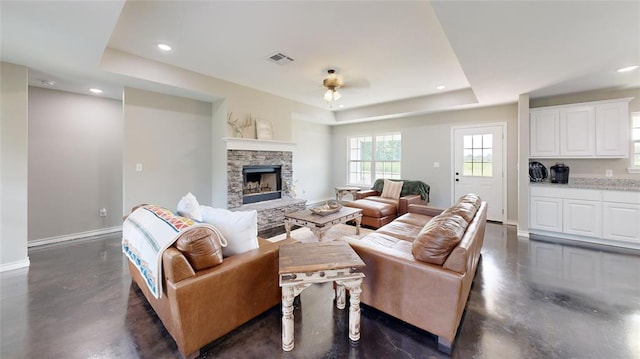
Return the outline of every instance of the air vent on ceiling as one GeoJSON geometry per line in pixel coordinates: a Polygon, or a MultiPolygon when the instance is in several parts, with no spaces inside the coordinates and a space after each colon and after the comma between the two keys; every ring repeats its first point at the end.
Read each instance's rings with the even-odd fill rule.
{"type": "Polygon", "coordinates": [[[269,57],[269,60],[281,65],[289,64],[290,63],[294,61],[294,59],[282,53],[275,53],[269,57]]]}

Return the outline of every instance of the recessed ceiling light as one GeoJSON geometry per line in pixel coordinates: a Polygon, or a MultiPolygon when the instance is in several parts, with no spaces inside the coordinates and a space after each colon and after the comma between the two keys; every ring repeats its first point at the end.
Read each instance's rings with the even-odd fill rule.
{"type": "Polygon", "coordinates": [[[103,91],[101,89],[95,88],[91,88],[89,91],[95,94],[101,94],[103,91]]]}
{"type": "Polygon", "coordinates": [[[55,81],[51,80],[42,80],[40,81],[42,85],[49,86],[53,86],[55,83],[55,81]]]}
{"type": "Polygon", "coordinates": [[[340,108],[344,108],[344,105],[343,104],[339,104],[338,107],[340,108]]]}
{"type": "Polygon", "coordinates": [[[629,72],[635,70],[639,67],[640,67],[639,65],[631,65],[633,66],[629,66],[621,68],[618,69],[617,72],[629,72]]]}
{"type": "Polygon", "coordinates": [[[161,50],[164,51],[171,51],[172,49],[172,47],[166,44],[162,43],[158,43],[157,47],[161,50]]]}
{"type": "Polygon", "coordinates": [[[440,85],[436,86],[436,89],[438,90],[442,90],[446,88],[446,86],[444,85],[440,85]]]}

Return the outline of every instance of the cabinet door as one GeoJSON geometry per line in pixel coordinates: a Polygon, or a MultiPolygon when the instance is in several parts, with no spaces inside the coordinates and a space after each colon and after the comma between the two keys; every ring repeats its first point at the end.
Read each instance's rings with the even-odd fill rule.
{"type": "Polygon", "coordinates": [[[530,227],[534,229],[538,229],[557,232],[562,232],[562,199],[545,197],[537,197],[531,196],[531,211],[530,215],[531,219],[530,227]]]}
{"type": "Polygon", "coordinates": [[[628,102],[622,103],[613,103],[596,105],[596,155],[608,157],[628,157],[630,142],[629,133],[630,123],[628,106],[628,102]]]}
{"type": "Polygon", "coordinates": [[[595,106],[579,106],[577,107],[572,107],[560,110],[560,156],[571,157],[591,157],[595,155],[595,106]]]}
{"type": "Polygon", "coordinates": [[[601,202],[595,201],[589,201],[573,199],[565,199],[563,202],[563,233],[593,237],[600,237],[602,232],[601,229],[602,217],[601,219],[602,206],[601,202]]]}
{"type": "Polygon", "coordinates": [[[560,133],[559,128],[559,110],[543,110],[539,111],[530,111],[530,157],[556,157],[560,154],[559,143],[559,137],[560,133]]]}
{"type": "Polygon", "coordinates": [[[618,240],[640,244],[640,204],[623,203],[603,202],[603,236],[605,239],[618,240]]]}

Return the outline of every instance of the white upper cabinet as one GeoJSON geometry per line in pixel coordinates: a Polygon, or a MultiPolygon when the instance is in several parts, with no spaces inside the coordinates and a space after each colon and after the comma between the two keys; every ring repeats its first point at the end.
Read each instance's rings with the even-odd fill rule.
{"type": "Polygon", "coordinates": [[[531,110],[530,113],[530,152],[532,157],[553,157],[558,155],[560,150],[559,146],[560,140],[559,110],[553,110],[543,111],[545,110],[535,111],[531,110]]]}
{"type": "Polygon", "coordinates": [[[596,106],[596,132],[598,135],[596,138],[596,156],[628,157],[629,149],[629,132],[630,128],[629,117],[629,109],[628,102],[622,103],[613,103],[601,104],[596,106]]]}
{"type": "Polygon", "coordinates": [[[577,106],[568,108],[560,109],[560,150],[559,155],[562,157],[590,157],[594,155],[596,146],[595,131],[595,106],[577,106]]]}
{"type": "Polygon", "coordinates": [[[629,149],[629,115],[628,104],[631,98],[620,99],[530,109],[530,157],[537,158],[570,158],[627,157],[629,149]]]}

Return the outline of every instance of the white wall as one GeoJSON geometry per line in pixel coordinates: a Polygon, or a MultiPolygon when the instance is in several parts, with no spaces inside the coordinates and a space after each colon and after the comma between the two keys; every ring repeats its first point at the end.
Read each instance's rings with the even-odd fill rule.
{"type": "Polygon", "coordinates": [[[514,223],[517,218],[517,174],[516,170],[517,156],[517,104],[506,105],[417,116],[406,118],[338,126],[332,127],[333,166],[333,181],[335,185],[344,185],[347,180],[347,137],[351,135],[398,131],[402,133],[402,179],[422,180],[431,186],[430,205],[438,207],[449,207],[452,201],[451,127],[455,126],[485,123],[503,122],[507,123],[507,207],[507,220],[514,223]],[[439,162],[440,168],[433,168],[433,162],[439,162]]]}
{"type": "Polygon", "coordinates": [[[34,87],[29,87],[28,181],[29,227],[29,241],[118,227],[122,224],[122,151],[123,135],[122,102],[110,99],[34,87]],[[107,209],[107,217],[100,217],[99,212],[101,208],[107,209]]]}
{"type": "Polygon", "coordinates": [[[27,136],[28,72],[26,67],[2,62],[0,66],[0,271],[13,269],[28,266],[29,262],[27,250],[27,220],[28,216],[27,183],[27,136]]]}
{"type": "Polygon", "coordinates": [[[205,102],[130,88],[124,88],[124,111],[123,187],[124,203],[123,213],[128,213],[133,206],[144,203],[156,204],[174,210],[178,202],[186,193],[191,192],[205,205],[209,205],[212,192],[212,104],[205,102]],[[142,164],[142,172],[136,172],[136,164],[142,164]]]}
{"type": "Polygon", "coordinates": [[[332,168],[330,160],[331,148],[332,144],[331,139],[331,129],[327,126],[305,121],[298,120],[293,122],[293,138],[296,144],[293,156],[293,176],[295,183],[297,197],[307,199],[307,204],[311,204],[324,201],[335,197],[334,187],[331,174],[332,168]]]}

